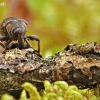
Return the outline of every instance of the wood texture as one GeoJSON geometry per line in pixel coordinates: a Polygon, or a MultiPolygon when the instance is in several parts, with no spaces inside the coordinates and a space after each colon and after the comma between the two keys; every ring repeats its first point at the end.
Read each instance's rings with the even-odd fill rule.
{"type": "Polygon", "coordinates": [[[18,48],[8,50],[2,53],[0,53],[0,95],[4,93],[8,93],[16,95],[20,95],[19,94],[22,89],[21,87],[20,87],[22,83],[27,82],[25,81],[30,82],[35,85],[38,89],[38,90],[43,89],[43,81],[45,80],[49,80],[50,82],[54,82],[60,80],[66,81],[69,85],[73,84],[79,87],[80,88],[92,88],[97,87],[100,83],[100,44],[98,43],[89,43],[85,44],[79,45],[74,44],[70,44],[61,52],[56,53],[55,56],[52,56],[45,59],[39,54],[37,53],[31,48],[21,50],[17,49],[18,48]]]}

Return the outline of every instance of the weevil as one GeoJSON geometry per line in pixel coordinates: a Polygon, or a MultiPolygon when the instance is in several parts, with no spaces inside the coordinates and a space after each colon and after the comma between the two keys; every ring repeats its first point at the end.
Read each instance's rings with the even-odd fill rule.
{"type": "Polygon", "coordinates": [[[9,44],[13,41],[17,41],[18,39],[18,48],[20,49],[24,49],[25,48],[25,44],[24,43],[25,41],[28,47],[32,47],[29,41],[30,40],[34,40],[38,41],[38,50],[37,51],[39,54],[40,50],[40,40],[37,36],[33,35],[29,36],[25,36],[27,30],[28,24],[29,23],[25,20],[20,18],[13,17],[9,17],[9,18],[4,19],[0,25],[0,32],[2,36],[0,36],[0,41],[6,41],[5,42],[5,44],[2,44],[4,43],[0,42],[0,44],[3,48],[8,49],[9,48],[9,44]]]}

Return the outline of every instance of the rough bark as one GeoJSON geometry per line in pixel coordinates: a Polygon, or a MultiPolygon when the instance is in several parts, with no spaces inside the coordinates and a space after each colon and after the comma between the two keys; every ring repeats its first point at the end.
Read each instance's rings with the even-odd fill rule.
{"type": "Polygon", "coordinates": [[[52,56],[45,59],[41,57],[41,55],[37,53],[31,48],[21,50],[17,49],[18,48],[8,50],[2,53],[0,53],[0,95],[4,93],[8,93],[13,94],[17,96],[20,92],[22,88],[20,87],[22,83],[27,82],[25,81],[30,82],[35,85],[38,89],[39,90],[43,88],[43,81],[45,80],[49,80],[50,82],[54,82],[60,80],[62,80],[68,82],[69,84],[73,84],[79,87],[80,88],[93,88],[100,84],[100,44],[98,43],[89,43],[85,44],[79,45],[74,44],[70,44],[61,52],[56,53],[55,56],[52,56]]]}

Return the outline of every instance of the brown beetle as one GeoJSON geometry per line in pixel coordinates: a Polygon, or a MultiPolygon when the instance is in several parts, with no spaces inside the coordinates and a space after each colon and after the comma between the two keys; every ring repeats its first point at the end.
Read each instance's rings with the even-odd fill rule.
{"type": "Polygon", "coordinates": [[[5,44],[4,44],[1,42],[0,44],[3,48],[8,49],[9,48],[9,44],[13,41],[19,40],[18,41],[18,45],[19,49],[24,49],[25,48],[24,41],[25,41],[28,46],[28,47],[32,47],[30,43],[29,44],[29,40],[34,40],[38,41],[38,50],[37,51],[39,54],[40,50],[40,41],[38,37],[34,35],[29,36],[25,36],[26,30],[27,32],[28,22],[23,19],[12,17],[8,17],[10,18],[7,18],[4,20],[3,21],[0,25],[0,32],[2,36],[0,37],[0,41],[6,41],[5,42],[5,44]]]}

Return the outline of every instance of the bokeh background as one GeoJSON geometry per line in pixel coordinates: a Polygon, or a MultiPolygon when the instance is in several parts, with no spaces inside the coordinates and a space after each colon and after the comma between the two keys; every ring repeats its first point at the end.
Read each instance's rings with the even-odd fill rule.
{"type": "MultiPolygon", "coordinates": [[[[15,17],[20,17],[28,21],[29,23],[28,30],[26,34],[27,35],[36,35],[40,38],[41,42],[41,53],[43,56],[44,57],[51,56],[58,52],[63,50],[67,45],[71,43],[78,44],[90,42],[100,42],[100,0],[0,0],[0,22],[2,22],[2,20],[8,17],[14,16],[15,17]]],[[[36,48],[37,50],[37,42],[33,41],[35,42],[31,42],[35,50],[36,48]]]]}

